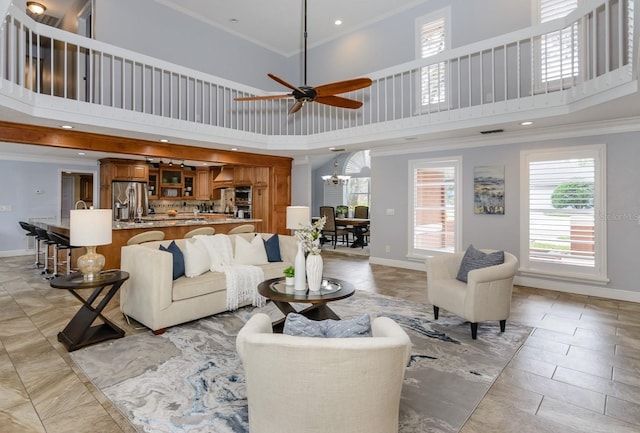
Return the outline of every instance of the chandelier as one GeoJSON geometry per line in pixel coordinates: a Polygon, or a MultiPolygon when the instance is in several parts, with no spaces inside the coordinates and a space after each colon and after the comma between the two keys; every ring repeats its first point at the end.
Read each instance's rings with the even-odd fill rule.
{"type": "Polygon", "coordinates": [[[350,176],[342,175],[338,175],[338,163],[337,158],[334,162],[334,167],[332,175],[326,175],[322,176],[323,182],[328,185],[345,185],[349,183],[350,176]]]}

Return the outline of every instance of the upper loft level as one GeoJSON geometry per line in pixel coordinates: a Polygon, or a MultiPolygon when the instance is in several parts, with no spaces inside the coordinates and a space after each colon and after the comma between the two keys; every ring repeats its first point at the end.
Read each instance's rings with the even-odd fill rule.
{"type": "Polygon", "coordinates": [[[234,144],[258,151],[319,148],[366,141],[370,147],[404,137],[458,130],[470,127],[488,129],[506,120],[527,120],[565,115],[637,93],[637,37],[633,31],[635,0],[588,0],[566,17],[367,74],[374,81],[371,87],[342,95],[365,103],[358,111],[307,102],[295,116],[287,113],[292,101],[284,99],[238,103],[235,98],[270,93],[70,33],[35,22],[8,0],[0,0],[0,11],[5,17],[0,30],[0,107],[43,123],[50,121],[75,122],[105,131],[127,131],[150,137],[170,136],[213,147],[217,144],[234,144]]]}

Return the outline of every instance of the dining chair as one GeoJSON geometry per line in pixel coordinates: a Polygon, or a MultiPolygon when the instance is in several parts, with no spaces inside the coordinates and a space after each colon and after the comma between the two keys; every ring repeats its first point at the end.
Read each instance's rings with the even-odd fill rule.
{"type": "MultiPolygon", "coordinates": [[[[361,205],[359,206],[355,206],[354,211],[354,218],[365,219],[369,219],[369,207],[361,205]]],[[[357,230],[361,230],[365,243],[369,242],[370,229],[368,225],[366,227],[354,228],[350,230],[355,238],[355,234],[357,230]]],[[[362,248],[365,247],[363,243],[362,248]]]]}
{"type": "Polygon", "coordinates": [[[320,217],[326,217],[326,221],[324,226],[322,230],[322,237],[329,236],[333,244],[334,250],[337,245],[338,236],[342,236],[343,243],[348,244],[348,236],[349,232],[346,228],[337,226],[336,223],[335,211],[334,207],[330,206],[320,206],[320,217]]]}

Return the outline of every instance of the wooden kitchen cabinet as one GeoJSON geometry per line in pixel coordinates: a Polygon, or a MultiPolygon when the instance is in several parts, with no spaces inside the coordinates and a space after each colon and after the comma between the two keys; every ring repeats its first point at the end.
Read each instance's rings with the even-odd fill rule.
{"type": "Polygon", "coordinates": [[[80,186],[80,193],[79,198],[84,201],[88,203],[93,201],[93,175],[81,175],[79,180],[80,186]]]}
{"type": "Polygon", "coordinates": [[[159,199],[182,199],[183,195],[183,174],[182,169],[168,166],[164,167],[160,166],[160,188],[159,199]]]}
{"type": "Polygon", "coordinates": [[[158,199],[159,183],[159,169],[150,169],[149,172],[148,183],[148,187],[149,199],[153,200],[158,199]]]}
{"type": "Polygon", "coordinates": [[[197,167],[196,170],[195,185],[195,189],[194,198],[197,200],[207,200],[211,199],[211,194],[212,182],[211,173],[208,167],[197,167]]]}
{"type": "Polygon", "coordinates": [[[233,182],[235,186],[251,186],[253,183],[253,167],[235,166],[233,174],[233,182]]]}
{"type": "Polygon", "coordinates": [[[196,171],[183,171],[183,182],[184,186],[183,191],[183,199],[193,199],[196,188],[196,171]]]}
{"type": "Polygon", "coordinates": [[[137,161],[108,158],[100,160],[101,164],[101,173],[103,169],[108,175],[112,181],[116,180],[135,181],[148,182],[149,168],[146,163],[137,161]]]}

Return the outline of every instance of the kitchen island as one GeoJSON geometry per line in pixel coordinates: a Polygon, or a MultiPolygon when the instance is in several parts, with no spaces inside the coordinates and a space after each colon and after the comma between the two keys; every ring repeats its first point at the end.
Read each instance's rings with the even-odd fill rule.
{"type": "MultiPolygon", "coordinates": [[[[112,244],[99,246],[96,250],[106,258],[105,269],[120,269],[120,250],[132,236],[150,230],[160,230],[164,232],[166,240],[183,238],[186,233],[200,226],[212,226],[216,233],[227,233],[235,227],[245,224],[254,224],[256,232],[260,232],[262,228],[262,219],[248,219],[228,218],[232,215],[222,214],[202,214],[195,220],[192,213],[170,217],[165,215],[152,215],[148,217],[143,217],[142,222],[113,221],[112,244]]],[[[70,235],[69,224],[69,219],[42,218],[28,220],[33,224],[50,231],[68,236],[70,235]]],[[[72,268],[74,267],[76,258],[85,253],[85,249],[74,249],[72,253],[72,268]]]]}

